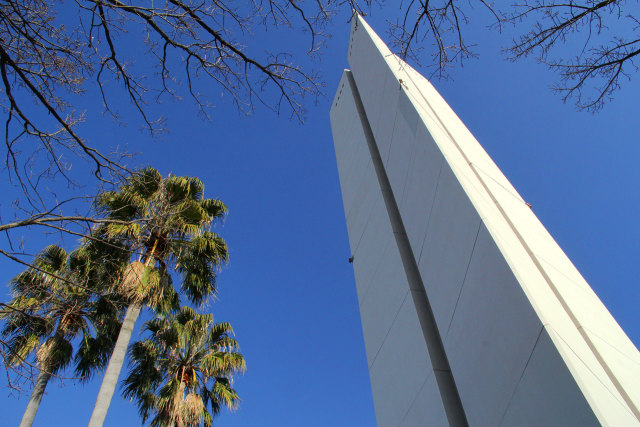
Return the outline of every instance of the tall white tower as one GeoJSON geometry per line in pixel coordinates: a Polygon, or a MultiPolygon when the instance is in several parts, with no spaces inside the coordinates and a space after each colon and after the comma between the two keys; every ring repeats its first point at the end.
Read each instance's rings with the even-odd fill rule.
{"type": "Polygon", "coordinates": [[[345,70],[331,107],[331,120],[376,413],[379,426],[454,425],[495,426],[640,425],[640,353],[525,202],[447,104],[426,79],[393,54],[360,16],[352,20],[348,57],[351,70],[345,70]]]}

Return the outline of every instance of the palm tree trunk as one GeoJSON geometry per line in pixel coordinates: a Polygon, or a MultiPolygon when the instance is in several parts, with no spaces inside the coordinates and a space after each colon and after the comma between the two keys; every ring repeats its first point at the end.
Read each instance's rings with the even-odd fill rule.
{"type": "MultiPolygon", "coordinates": [[[[128,347],[136,322],[141,310],[142,305],[139,303],[131,303],[127,308],[125,316],[102,382],[91,417],[89,422],[88,427],[102,427],[104,423],[122,368],[128,347]]],[[[152,248],[145,253],[144,258],[144,268],[147,268],[152,262],[155,264],[154,254],[157,246],[157,239],[152,248]]],[[[143,279],[140,276],[138,280],[143,279]]]]}
{"type": "Polygon", "coordinates": [[[128,307],[111,357],[105,374],[99,392],[89,424],[89,427],[101,427],[105,420],[107,412],[115,390],[135,324],[140,313],[142,305],[133,303],[128,307]]]}
{"type": "Polygon", "coordinates": [[[20,424],[20,427],[30,427],[33,422],[40,404],[43,395],[48,382],[52,374],[42,369],[39,374],[36,381],[28,404],[20,424]]]}

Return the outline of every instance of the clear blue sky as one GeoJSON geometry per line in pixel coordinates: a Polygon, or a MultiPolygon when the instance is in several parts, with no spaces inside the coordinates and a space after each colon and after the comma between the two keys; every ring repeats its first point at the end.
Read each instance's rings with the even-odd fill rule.
{"type": "MultiPolygon", "coordinates": [[[[327,96],[308,104],[308,118],[304,126],[260,108],[250,118],[239,115],[227,99],[214,96],[220,89],[211,85],[212,99],[217,103],[212,122],[199,120],[191,102],[167,102],[158,108],[166,114],[171,132],[155,142],[134,125],[126,129],[99,117],[100,104],[96,94],[87,94],[88,123],[83,130],[99,145],[127,143],[131,151],[142,152],[135,161],[154,166],[164,174],[195,175],[205,181],[206,196],[221,198],[230,208],[228,220],[216,230],[227,240],[231,253],[230,264],[219,277],[219,298],[208,306],[219,321],[231,321],[247,361],[247,372],[234,383],[243,400],[237,413],[221,415],[215,423],[230,426],[375,426],[375,422],[352,269],[347,260],[350,254],[328,117],[329,105],[343,68],[347,68],[346,56],[349,27],[344,14],[335,20],[322,58],[311,63],[325,78],[327,96]]],[[[508,34],[499,35],[478,25],[467,28],[480,58],[451,71],[452,79],[433,83],[533,209],[637,346],[640,342],[640,328],[637,317],[640,294],[640,226],[636,218],[640,209],[640,191],[638,98],[640,78],[628,83],[599,114],[576,112],[572,104],[564,104],[549,89],[556,76],[534,61],[504,62],[499,48],[508,42],[508,34]]],[[[89,418],[100,382],[96,380],[84,386],[69,380],[50,384],[34,424],[42,426],[85,425],[89,418]]],[[[121,427],[140,423],[134,404],[115,396],[105,425],[121,427]]],[[[1,424],[17,425],[29,396],[14,397],[6,390],[0,402],[1,424]]],[[[386,15],[375,9],[367,21],[385,40],[386,15]]],[[[6,282],[21,269],[1,258],[2,280],[6,282]]],[[[268,41],[285,51],[292,38],[272,35],[268,41]]],[[[7,197],[0,206],[3,220],[13,215],[7,197]]],[[[41,237],[30,236],[27,244],[47,244],[41,237]]],[[[13,192],[3,183],[7,195],[13,192]]]]}

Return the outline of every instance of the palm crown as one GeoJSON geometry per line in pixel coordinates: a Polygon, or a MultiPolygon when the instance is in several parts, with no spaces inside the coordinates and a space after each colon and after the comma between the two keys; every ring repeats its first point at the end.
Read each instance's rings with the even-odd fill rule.
{"type": "Polygon", "coordinates": [[[150,338],[136,343],[130,348],[131,368],[128,377],[124,380],[125,396],[136,400],[144,423],[153,413],[152,426],[181,426],[212,425],[212,417],[209,406],[215,416],[223,406],[234,408],[240,400],[232,386],[232,374],[244,371],[245,363],[243,356],[237,352],[237,342],[230,336],[233,332],[229,323],[214,323],[212,314],[197,314],[192,308],[184,307],[179,313],[167,319],[158,319],[147,322],[144,329],[150,333],[150,338]]]}
{"type": "Polygon", "coordinates": [[[74,344],[78,344],[75,356],[76,374],[85,381],[93,371],[104,366],[115,342],[120,325],[118,319],[121,309],[120,301],[104,292],[104,283],[109,283],[111,274],[117,275],[123,259],[117,259],[120,252],[100,253],[99,246],[89,244],[69,254],[56,245],[48,246],[36,257],[31,267],[14,278],[10,284],[15,296],[0,313],[4,323],[1,334],[6,337],[5,360],[8,366],[36,365],[40,370],[20,426],[30,426],[34,419],[46,387],[51,377],[69,365],[74,358],[74,344]],[[35,352],[35,362],[29,360],[35,352]],[[80,336],[80,342],[75,341],[80,336]]]}
{"type": "Polygon", "coordinates": [[[84,247],[68,254],[60,247],[52,245],[44,249],[35,259],[32,267],[13,278],[10,285],[15,296],[0,314],[5,321],[2,335],[9,338],[8,364],[13,365],[23,364],[36,349],[39,368],[54,374],[68,365],[73,357],[73,338],[83,336],[76,355],[77,373],[85,380],[93,369],[103,365],[114,341],[119,327],[118,316],[121,307],[118,299],[113,299],[107,294],[102,294],[105,274],[114,274],[114,263],[109,263],[109,269],[105,269],[104,256],[100,263],[92,263],[92,248],[84,247]]]}
{"type": "Polygon", "coordinates": [[[108,218],[117,221],[97,229],[96,234],[125,243],[132,252],[137,252],[143,263],[152,268],[157,261],[159,265],[149,277],[150,281],[140,280],[136,289],[140,298],[154,294],[167,274],[167,269],[170,265],[183,276],[181,289],[191,302],[199,304],[208,296],[215,293],[216,268],[223,262],[227,262],[227,248],[224,240],[210,230],[211,225],[226,214],[227,208],[220,200],[203,198],[204,186],[198,178],[169,176],[163,179],[156,169],[146,168],[131,176],[119,191],[105,192],[98,196],[96,205],[108,218]]]}
{"type": "Polygon", "coordinates": [[[169,271],[174,270],[181,275],[181,291],[193,304],[201,304],[210,296],[215,294],[216,271],[220,264],[227,261],[227,247],[223,239],[210,230],[214,222],[223,218],[227,210],[224,204],[217,199],[203,199],[204,185],[198,178],[171,176],[164,178],[154,168],[146,168],[132,175],[119,190],[102,193],[97,197],[96,207],[110,222],[96,229],[93,238],[113,240],[124,246],[131,253],[138,254],[138,259],[129,264],[118,286],[118,292],[130,302],[89,423],[91,427],[101,426],[104,422],[107,410],[114,392],[134,326],[143,304],[150,306],[157,312],[166,314],[179,309],[179,297],[171,282],[169,271]]]}

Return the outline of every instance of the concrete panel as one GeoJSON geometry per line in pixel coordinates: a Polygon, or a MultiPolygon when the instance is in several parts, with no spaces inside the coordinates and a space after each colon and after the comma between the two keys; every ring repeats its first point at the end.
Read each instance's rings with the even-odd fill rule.
{"type": "MultiPolygon", "coordinates": [[[[354,240],[354,244],[352,248],[352,254],[359,259],[361,251],[367,251],[372,248],[380,250],[380,243],[384,242],[392,231],[387,212],[380,192],[378,193],[370,211],[365,213],[361,217],[363,222],[365,222],[365,228],[361,238],[357,241],[354,240]]],[[[356,223],[354,218],[352,223],[356,223]]]]}
{"type": "Polygon", "coordinates": [[[577,384],[546,330],[543,329],[524,371],[522,377],[500,424],[506,426],[579,426],[583,427],[600,425],[596,416],[581,392],[577,384]]]}
{"type": "MultiPolygon", "coordinates": [[[[362,130],[352,125],[345,128],[344,132],[341,136],[334,139],[334,144],[337,155],[352,156],[362,156],[363,150],[354,149],[366,142],[361,134],[362,130]],[[345,143],[347,140],[349,144],[345,143]]],[[[354,183],[347,180],[351,170],[352,160],[347,160],[343,159],[337,163],[340,177],[342,192],[346,191],[350,198],[345,200],[345,216],[348,211],[348,207],[352,202],[355,192],[354,183]]],[[[345,113],[350,112],[356,112],[344,109],[345,113]]],[[[352,118],[357,119],[357,116],[352,116],[352,118]]]]}
{"type": "Polygon", "coordinates": [[[393,264],[389,261],[400,261],[396,251],[390,251],[391,256],[378,267],[376,275],[371,280],[366,298],[360,305],[360,309],[368,361],[372,363],[390,330],[403,302],[409,293],[407,281],[401,264],[393,264]]]}
{"type": "Polygon", "coordinates": [[[400,427],[422,427],[426,426],[435,427],[448,427],[449,424],[442,406],[439,392],[434,375],[430,375],[425,382],[408,411],[402,420],[400,427]]]}
{"type": "Polygon", "coordinates": [[[354,137],[363,137],[352,93],[345,73],[343,72],[332,106],[330,113],[331,124],[338,168],[342,178],[348,169],[349,164],[353,161],[358,149],[363,150],[360,144],[352,144],[351,141],[354,137]]]}
{"type": "Polygon", "coordinates": [[[431,398],[427,408],[422,408],[439,418],[445,417],[439,394],[430,393],[436,385],[432,383],[427,385],[425,381],[433,375],[421,329],[411,297],[409,295],[404,301],[392,326],[370,370],[373,394],[376,405],[376,416],[379,426],[398,426],[405,418],[413,405],[417,403],[416,411],[423,402],[425,397],[431,398]],[[419,395],[424,390],[426,395],[419,395]]]}
{"type": "MultiPolygon", "coordinates": [[[[394,128],[389,149],[389,153],[386,162],[381,152],[387,175],[395,198],[398,204],[405,190],[405,185],[416,139],[416,133],[417,115],[414,111],[403,114],[399,113],[396,116],[394,128]]],[[[402,104],[401,100],[405,99],[404,104],[410,103],[402,93],[399,100],[399,105],[402,104]]],[[[410,105],[405,105],[406,110],[410,108],[410,105]]]]}
{"type": "Polygon", "coordinates": [[[371,293],[371,285],[373,282],[373,278],[381,275],[381,270],[383,270],[386,263],[383,261],[393,256],[391,255],[397,252],[397,249],[395,239],[388,235],[386,242],[382,246],[381,256],[377,260],[374,267],[369,266],[358,268],[358,272],[362,271],[361,275],[362,279],[356,282],[356,287],[358,291],[358,306],[361,306],[366,300],[371,293]]]}
{"type": "Polygon", "coordinates": [[[382,96],[388,108],[380,108],[376,116],[370,116],[368,115],[375,140],[382,157],[383,161],[387,161],[389,154],[392,134],[394,129],[397,112],[393,107],[398,104],[398,99],[402,91],[400,84],[394,75],[387,75],[379,87],[383,87],[382,96]]]}
{"type": "MultiPolygon", "coordinates": [[[[353,207],[353,205],[358,199],[359,191],[361,191],[361,184],[367,174],[370,178],[372,171],[367,169],[372,169],[372,163],[366,143],[366,139],[359,135],[350,136],[351,143],[358,146],[358,150],[354,150],[353,154],[356,158],[347,164],[344,173],[344,185],[345,189],[351,198],[345,205],[345,210],[348,214],[353,207]]],[[[360,134],[363,131],[359,130],[360,134]]]]}
{"type": "MultiPolygon", "coordinates": [[[[394,266],[391,261],[400,261],[389,223],[384,223],[384,211],[379,211],[372,215],[373,220],[366,229],[358,249],[353,252],[353,264],[359,299],[359,304],[363,304],[365,297],[372,293],[377,298],[377,293],[382,291],[389,286],[387,282],[393,278],[392,272],[399,270],[401,266],[394,266]],[[377,224],[385,224],[384,228],[377,224]]],[[[397,309],[395,305],[391,310],[397,309]]]]}
{"type": "Polygon", "coordinates": [[[366,168],[363,175],[357,184],[357,188],[353,191],[354,197],[351,203],[345,206],[347,226],[349,231],[350,246],[353,254],[357,249],[357,247],[362,237],[366,226],[370,220],[371,215],[377,210],[384,209],[381,192],[377,187],[371,184],[371,182],[376,182],[375,170],[370,162],[366,168]]]}
{"type": "Polygon", "coordinates": [[[445,347],[460,396],[470,425],[494,426],[498,425],[516,388],[542,328],[541,323],[495,243],[483,225],[478,236],[463,287],[445,343],[445,347]]]}
{"type": "Polygon", "coordinates": [[[421,122],[417,129],[414,147],[404,192],[398,202],[400,213],[416,260],[419,260],[434,200],[443,162],[443,159],[431,137],[421,122]]]}
{"type": "Polygon", "coordinates": [[[481,221],[457,180],[447,165],[443,165],[438,182],[432,211],[429,219],[426,233],[418,260],[418,266],[442,337],[446,337],[468,268],[481,221]]]}
{"type": "Polygon", "coordinates": [[[357,86],[364,88],[376,88],[372,90],[361,91],[360,95],[368,117],[371,117],[371,122],[375,123],[380,114],[380,110],[385,107],[388,100],[383,98],[383,88],[388,78],[396,80],[384,57],[380,52],[375,40],[371,38],[364,28],[358,22],[354,20],[351,37],[352,40],[348,58],[351,69],[357,86]]]}
{"type": "Polygon", "coordinates": [[[352,206],[357,201],[362,181],[371,180],[371,175],[366,176],[367,166],[371,169],[371,162],[366,141],[361,126],[349,84],[344,87],[345,75],[342,79],[331,110],[331,119],[333,136],[344,207],[346,218],[352,206]]]}

